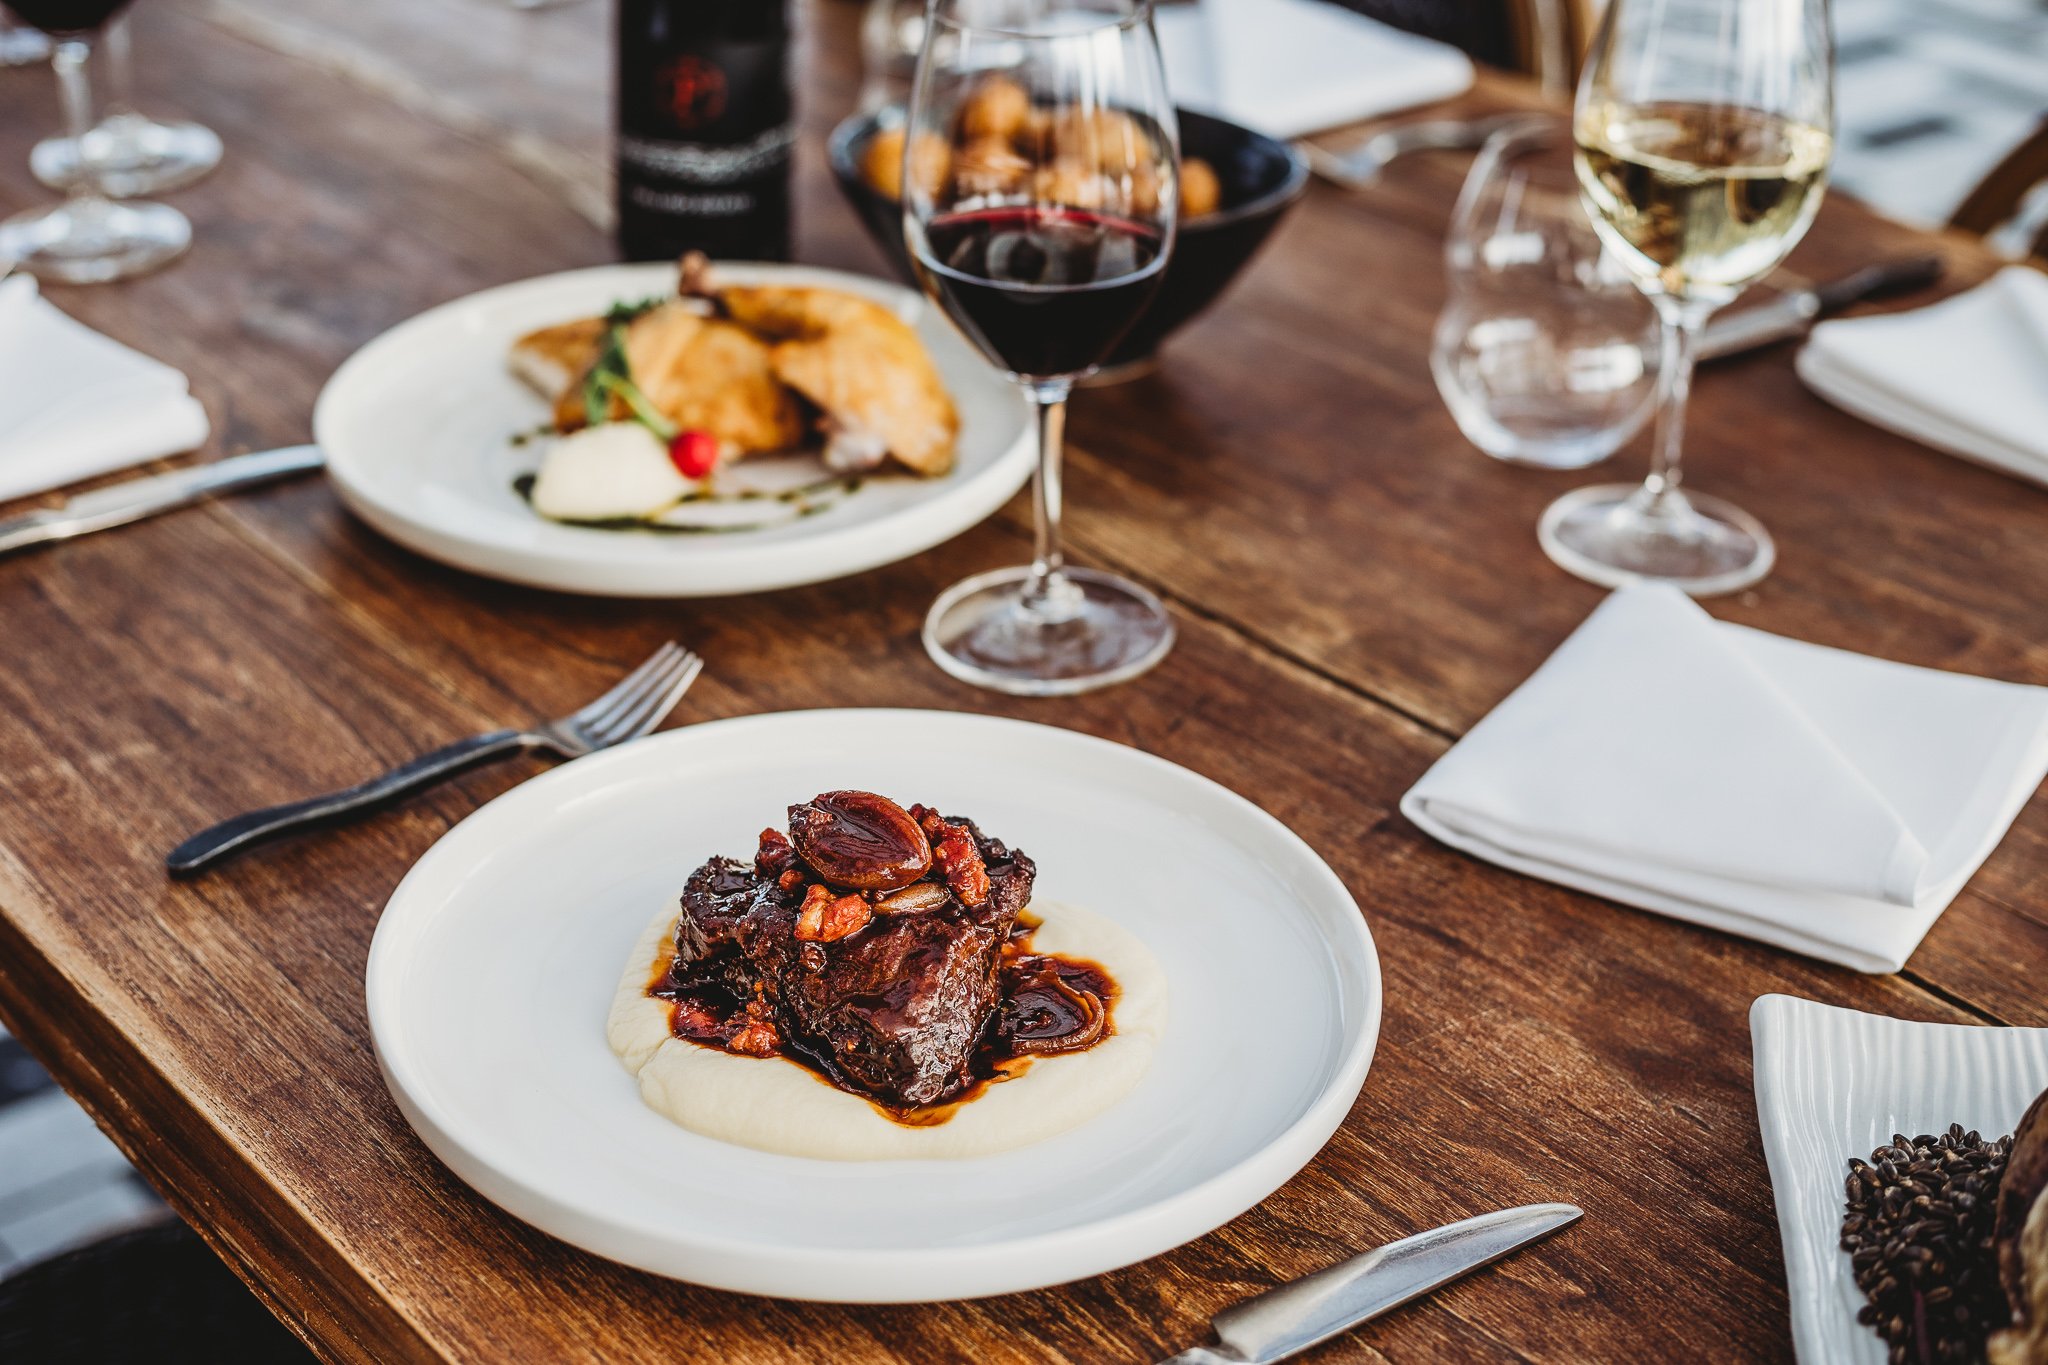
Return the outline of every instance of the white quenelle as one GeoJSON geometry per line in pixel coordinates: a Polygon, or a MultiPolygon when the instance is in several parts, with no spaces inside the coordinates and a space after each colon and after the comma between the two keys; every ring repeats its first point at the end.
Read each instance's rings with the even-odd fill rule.
{"type": "Polygon", "coordinates": [[[1119,985],[1112,1036],[1081,1052],[1038,1058],[1020,1075],[989,1087],[938,1125],[909,1126],[896,1122],[860,1096],[835,1088],[801,1065],[783,1058],[748,1058],[677,1038],[669,1030],[669,1005],[646,992],[672,955],[678,911],[665,907],[639,938],[626,964],[610,1010],[607,1040],[638,1081],[646,1104],[692,1132],[757,1150],[806,1157],[857,1161],[988,1156],[1025,1146],[1077,1127],[1125,1097],[1144,1075],[1166,1023],[1167,993],[1163,970],[1143,943],[1123,928],[1080,907],[1038,901],[1031,910],[1044,921],[1033,937],[1033,948],[1102,964],[1119,985]]]}
{"type": "Polygon", "coordinates": [[[637,422],[611,422],[587,427],[552,442],[543,459],[531,493],[533,506],[542,516],[564,521],[597,521],[654,518],[699,486],[678,471],[665,444],[646,426],[637,422]]]}

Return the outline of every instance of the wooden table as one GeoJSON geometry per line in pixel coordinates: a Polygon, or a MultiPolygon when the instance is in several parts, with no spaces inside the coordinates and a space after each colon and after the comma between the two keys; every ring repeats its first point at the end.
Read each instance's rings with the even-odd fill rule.
{"type": "MultiPolygon", "coordinates": [[[[316,479],[0,562],[0,1013],[273,1310],[330,1361],[1151,1360],[1203,1338],[1206,1315],[1244,1294],[1400,1234],[1508,1203],[1567,1197],[1588,1209],[1581,1227],[1325,1349],[1319,1359],[1783,1359],[1789,1352],[1782,1264],[1752,1100],[1747,1008],[1771,990],[1927,1020],[2046,1025],[2048,808],[2036,800],[1900,976],[1864,977],[1505,873],[1434,844],[1394,813],[1399,793],[1558,643],[1600,597],[1543,560],[1532,532],[1541,507],[1584,476],[1536,474],[1487,461],[1460,439],[1428,379],[1424,344],[1442,297],[1441,238],[1464,160],[1447,154],[1404,162],[1371,194],[1316,189],[1234,296],[1174,342],[1159,376],[1077,400],[1071,506],[1077,557],[1137,576],[1170,599],[1182,639],[1159,672],[1072,702],[1009,702],[950,683],[916,646],[920,614],[943,585],[1026,554],[1022,504],[938,550],[847,582],[741,600],[651,604],[576,600],[470,578],[396,549],[348,518],[316,479]],[[497,1213],[429,1157],[389,1101],[370,1055],[360,980],[377,910],[402,873],[452,822],[536,769],[488,769],[384,818],[263,852],[193,885],[167,883],[160,857],[180,836],[226,813],[350,781],[447,737],[567,708],[672,634],[711,660],[679,720],[834,704],[937,706],[1024,716],[1127,741],[1208,774],[1265,805],[1325,853],[1359,898],[1385,959],[1386,1013],[1376,1064],[1344,1128],[1307,1170],[1256,1210],[1176,1252],[1085,1284],[980,1303],[852,1309],[750,1299],[663,1282],[576,1252],[497,1213]]],[[[224,169],[176,200],[196,222],[191,258],[139,283],[48,292],[77,315],[186,369],[217,424],[209,455],[301,440],[321,381],[362,341],[427,306],[500,281],[603,260],[605,7],[587,4],[523,15],[493,0],[150,0],[135,11],[146,103],[206,120],[227,139],[224,169]]],[[[2048,494],[1864,427],[1805,392],[1782,349],[1710,369],[1696,398],[1689,468],[1769,523],[1783,558],[1759,589],[1712,604],[1721,618],[1911,662],[2048,684],[2048,494]]],[[[822,131],[852,104],[853,7],[819,0],[805,8],[802,258],[879,269],[821,169],[822,131]]],[[[47,72],[0,72],[0,211],[41,201],[24,159],[55,113],[47,72]]],[[[1932,240],[1832,202],[1793,263],[1819,275],[1932,240]]],[[[1991,268],[1970,243],[1943,239],[1959,287],[1991,268]]],[[[1466,104],[1526,99],[1520,87],[1488,79],[1466,104]]]]}

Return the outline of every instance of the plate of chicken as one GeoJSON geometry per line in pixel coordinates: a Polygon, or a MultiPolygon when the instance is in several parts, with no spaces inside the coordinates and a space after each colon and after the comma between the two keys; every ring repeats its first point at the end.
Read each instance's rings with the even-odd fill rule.
{"type": "Polygon", "coordinates": [[[315,409],[314,430],[343,503],[371,526],[409,549],[475,573],[559,591],[627,597],[683,597],[763,591],[842,577],[914,555],[984,520],[1029,479],[1034,456],[1026,405],[917,294],[885,282],[827,269],[690,260],[608,266],[541,277],[485,291],[430,310],[371,341],[332,376],[315,409]]]}

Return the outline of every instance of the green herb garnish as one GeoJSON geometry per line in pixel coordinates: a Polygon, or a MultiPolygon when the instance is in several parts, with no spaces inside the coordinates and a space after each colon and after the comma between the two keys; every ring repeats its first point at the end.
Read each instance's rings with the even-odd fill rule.
{"type": "Polygon", "coordinates": [[[625,322],[609,320],[601,342],[597,358],[583,381],[582,398],[586,421],[593,425],[608,420],[613,396],[624,402],[632,418],[642,423],[664,442],[672,441],[679,433],[679,428],[660,413],[633,380],[625,350],[625,322]]]}

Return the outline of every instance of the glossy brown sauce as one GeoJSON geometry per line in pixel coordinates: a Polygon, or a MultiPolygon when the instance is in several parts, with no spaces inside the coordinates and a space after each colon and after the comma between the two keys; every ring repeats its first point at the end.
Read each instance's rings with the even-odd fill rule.
{"type": "Polygon", "coordinates": [[[1121,990],[1108,968],[1092,960],[1033,951],[1032,938],[1043,921],[1028,912],[1021,914],[1001,953],[1001,1002],[970,1063],[971,1081],[940,1104],[895,1108],[836,1082],[824,1061],[784,1036],[772,1052],[749,1050],[745,1030],[750,1017],[765,1014],[765,1006],[715,982],[674,980],[674,951],[667,948],[654,964],[646,993],[667,1003],[670,1034],[678,1039],[738,1056],[795,1062],[822,1084],[864,1100],[888,1120],[906,1127],[934,1127],[944,1123],[994,1085],[1022,1076],[1039,1058],[1085,1051],[1114,1035],[1114,1008],[1121,990]],[[1100,1028],[1084,1042],[1074,1041],[1093,1024],[1086,1006],[1091,999],[1101,1007],[1100,1028]]]}

